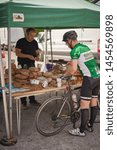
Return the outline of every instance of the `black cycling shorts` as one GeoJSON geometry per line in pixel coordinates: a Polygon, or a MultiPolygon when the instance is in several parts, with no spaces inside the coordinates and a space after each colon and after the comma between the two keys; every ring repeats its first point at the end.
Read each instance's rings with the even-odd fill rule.
{"type": "Polygon", "coordinates": [[[80,98],[86,100],[91,100],[93,98],[97,98],[99,93],[100,87],[100,78],[95,78],[84,76],[83,79],[83,81],[81,89],[81,94],[80,98]]]}

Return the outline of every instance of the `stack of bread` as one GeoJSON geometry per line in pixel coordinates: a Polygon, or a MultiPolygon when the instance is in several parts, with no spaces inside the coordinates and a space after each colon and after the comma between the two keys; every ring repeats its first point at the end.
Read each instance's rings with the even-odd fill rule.
{"type": "MultiPolygon", "coordinates": [[[[17,88],[27,88],[31,90],[40,90],[46,87],[46,86],[43,86],[43,84],[46,80],[47,84],[48,87],[57,87],[57,83],[56,81],[57,77],[58,77],[66,72],[62,69],[61,65],[55,65],[52,70],[44,73],[39,71],[41,70],[40,69],[35,67],[32,67],[28,69],[20,69],[16,68],[16,65],[12,63],[11,65],[12,79],[12,85],[17,88]]],[[[76,72],[73,79],[71,80],[71,84],[75,84],[83,82],[82,81],[82,77],[79,72],[76,72]]],[[[5,83],[7,84],[9,83],[8,76],[8,69],[6,69],[5,72],[5,83]]],[[[62,85],[66,84],[66,82],[64,81],[62,81],[62,85]]]]}
{"type": "Polygon", "coordinates": [[[54,65],[52,71],[54,75],[63,74],[65,73],[65,70],[64,70],[62,65],[58,64],[56,65],[54,65]]]}

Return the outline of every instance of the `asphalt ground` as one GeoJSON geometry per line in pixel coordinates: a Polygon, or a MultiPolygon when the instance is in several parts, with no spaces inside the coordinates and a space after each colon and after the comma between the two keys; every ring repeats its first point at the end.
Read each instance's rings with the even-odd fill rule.
{"type": "MultiPolygon", "coordinates": [[[[100,117],[98,113],[97,117],[96,122],[94,125],[94,132],[90,133],[87,130],[86,132],[86,136],[84,137],[73,136],[68,133],[68,129],[72,129],[72,124],[69,125],[65,127],[63,131],[62,131],[58,134],[54,136],[49,137],[45,137],[39,134],[36,129],[35,124],[35,117],[38,107],[32,106],[28,107],[30,108],[26,110],[22,110],[21,115],[21,133],[19,137],[17,133],[16,118],[16,113],[15,102],[13,99],[13,137],[17,139],[17,143],[15,145],[11,146],[6,146],[0,145],[0,150],[100,150],[100,128],[99,117],[100,117]]],[[[3,103],[1,99],[0,101],[0,139],[1,139],[5,136],[6,136],[5,122],[4,118],[4,114],[3,103]]],[[[43,103],[44,100],[48,98],[49,95],[47,94],[43,95],[41,95],[36,97],[36,100],[39,102],[43,103]]],[[[80,120],[77,124],[77,127],[80,123],[80,120]]]]}

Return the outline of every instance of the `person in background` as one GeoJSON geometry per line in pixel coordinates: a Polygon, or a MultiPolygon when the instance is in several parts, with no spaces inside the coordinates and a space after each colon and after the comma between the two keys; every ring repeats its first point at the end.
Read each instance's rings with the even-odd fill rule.
{"type": "Polygon", "coordinates": [[[79,43],[77,39],[77,33],[74,31],[67,31],[63,36],[63,41],[67,43],[66,44],[71,50],[70,54],[71,58],[70,64],[71,66],[71,70],[66,71],[66,74],[72,74],[72,75],[79,69],[83,77],[83,80],[81,89],[80,100],[81,118],[81,123],[79,128],[69,130],[69,132],[71,135],[84,136],[86,135],[85,130],[88,130],[89,132],[93,132],[93,126],[97,113],[97,109],[98,109],[97,105],[98,97],[100,86],[100,77],[99,68],[89,47],[85,45],[79,43]],[[90,109],[90,120],[89,117],[89,107],[90,109]]]}
{"type": "MultiPolygon", "coordinates": [[[[29,69],[31,67],[35,67],[35,61],[39,61],[39,55],[42,51],[39,49],[38,44],[36,40],[33,38],[36,36],[36,32],[34,28],[27,28],[26,30],[26,34],[24,38],[22,38],[17,41],[15,49],[17,58],[18,64],[19,65],[23,68],[29,69]]],[[[37,101],[36,101],[34,96],[30,96],[29,99],[30,104],[35,105],[39,105],[41,104],[37,103],[37,101]]],[[[27,106],[26,97],[22,98],[21,97],[21,102],[23,107],[26,108],[27,108],[27,106]]]]}

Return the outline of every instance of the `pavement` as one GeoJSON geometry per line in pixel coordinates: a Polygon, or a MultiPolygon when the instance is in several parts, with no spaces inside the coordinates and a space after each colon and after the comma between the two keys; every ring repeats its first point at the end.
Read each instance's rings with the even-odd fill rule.
{"type": "MultiPolygon", "coordinates": [[[[13,137],[17,139],[17,143],[15,145],[11,146],[4,146],[0,145],[0,150],[100,150],[100,124],[99,122],[94,124],[94,132],[90,133],[87,130],[86,135],[86,137],[83,137],[73,136],[68,133],[68,129],[72,129],[72,124],[69,125],[65,127],[63,131],[62,131],[58,134],[54,136],[49,137],[45,137],[39,134],[36,129],[35,124],[35,117],[38,107],[32,106],[28,107],[30,108],[26,110],[22,110],[21,117],[21,133],[19,137],[17,133],[16,118],[16,114],[15,101],[13,101],[13,137]]],[[[4,115],[3,103],[1,99],[0,102],[0,139],[1,139],[5,136],[6,136],[5,124],[4,115]]],[[[41,95],[36,97],[36,100],[39,102],[43,103],[44,100],[48,98],[48,94],[44,94],[46,95],[41,95]]],[[[99,119],[99,115],[98,115],[96,120],[98,121],[99,119]]],[[[79,125],[80,121],[76,124],[79,125]]]]}

